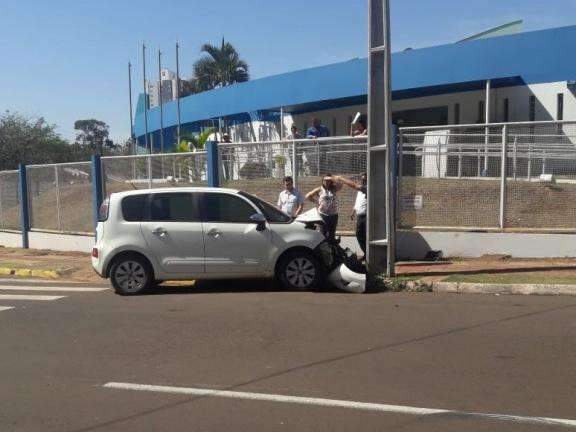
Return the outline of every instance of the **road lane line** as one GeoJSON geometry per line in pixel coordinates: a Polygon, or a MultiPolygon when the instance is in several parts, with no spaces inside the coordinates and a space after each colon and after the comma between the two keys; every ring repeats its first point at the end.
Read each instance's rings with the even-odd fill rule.
{"type": "Polygon", "coordinates": [[[500,414],[480,413],[441,409],[423,408],[418,407],[372,403],[330,399],[281,395],[208,389],[150,385],[129,383],[109,382],[102,386],[107,388],[190,395],[273,402],[341,408],[422,416],[439,415],[502,421],[547,426],[556,425],[576,428],[576,420],[568,419],[500,414]]]}
{"type": "Polygon", "coordinates": [[[88,287],[84,288],[80,287],[58,287],[36,286],[21,286],[17,285],[13,286],[4,286],[0,285],[0,291],[6,290],[11,291],[46,291],[77,292],[97,292],[107,290],[110,288],[104,288],[88,287]]]}
{"type": "Polygon", "coordinates": [[[67,296],[61,296],[39,295],[20,295],[4,294],[0,294],[0,300],[9,300],[42,301],[51,301],[63,298],[67,296]]]}
{"type": "Polygon", "coordinates": [[[0,312],[12,309],[14,309],[14,307],[8,306],[0,306],[0,312]]]}

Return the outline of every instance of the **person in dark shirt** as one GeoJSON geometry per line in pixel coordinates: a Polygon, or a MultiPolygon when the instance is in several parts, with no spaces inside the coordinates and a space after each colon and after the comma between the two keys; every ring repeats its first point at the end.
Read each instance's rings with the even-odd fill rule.
{"type": "Polygon", "coordinates": [[[321,123],[319,119],[315,117],[312,120],[312,125],[307,131],[306,135],[309,139],[329,137],[330,133],[329,129],[321,123]]]}

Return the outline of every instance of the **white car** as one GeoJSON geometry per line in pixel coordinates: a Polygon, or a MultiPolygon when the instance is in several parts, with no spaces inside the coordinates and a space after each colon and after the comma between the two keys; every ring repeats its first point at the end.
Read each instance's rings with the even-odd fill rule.
{"type": "Polygon", "coordinates": [[[117,293],[124,295],[138,294],[152,287],[157,281],[174,280],[276,277],[286,288],[302,290],[315,288],[335,265],[333,250],[321,233],[315,230],[312,225],[294,220],[268,203],[252,195],[235,190],[218,188],[184,188],[137,190],[112,194],[101,206],[96,233],[96,243],[92,251],[92,266],[99,275],[110,280],[117,293]]]}

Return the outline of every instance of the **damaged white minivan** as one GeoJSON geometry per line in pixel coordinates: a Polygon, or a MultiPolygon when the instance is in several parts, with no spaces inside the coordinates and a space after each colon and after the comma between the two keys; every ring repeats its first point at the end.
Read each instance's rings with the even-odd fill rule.
{"type": "Polygon", "coordinates": [[[305,290],[314,289],[342,264],[342,249],[327,240],[314,226],[317,221],[312,218],[296,221],[261,199],[241,191],[219,188],[182,188],[127,191],[113,194],[101,205],[96,233],[96,243],[92,251],[92,266],[100,276],[111,279],[111,283],[118,294],[131,295],[142,293],[163,280],[224,279],[276,277],[286,289],[305,290]]]}

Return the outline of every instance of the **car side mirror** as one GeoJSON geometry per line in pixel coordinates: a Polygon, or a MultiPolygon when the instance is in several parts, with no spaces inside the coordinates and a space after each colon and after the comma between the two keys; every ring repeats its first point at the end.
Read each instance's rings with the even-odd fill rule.
{"type": "Polygon", "coordinates": [[[257,231],[261,231],[265,230],[266,226],[266,219],[263,215],[259,213],[256,213],[251,216],[250,217],[250,221],[257,224],[257,231]]]}

